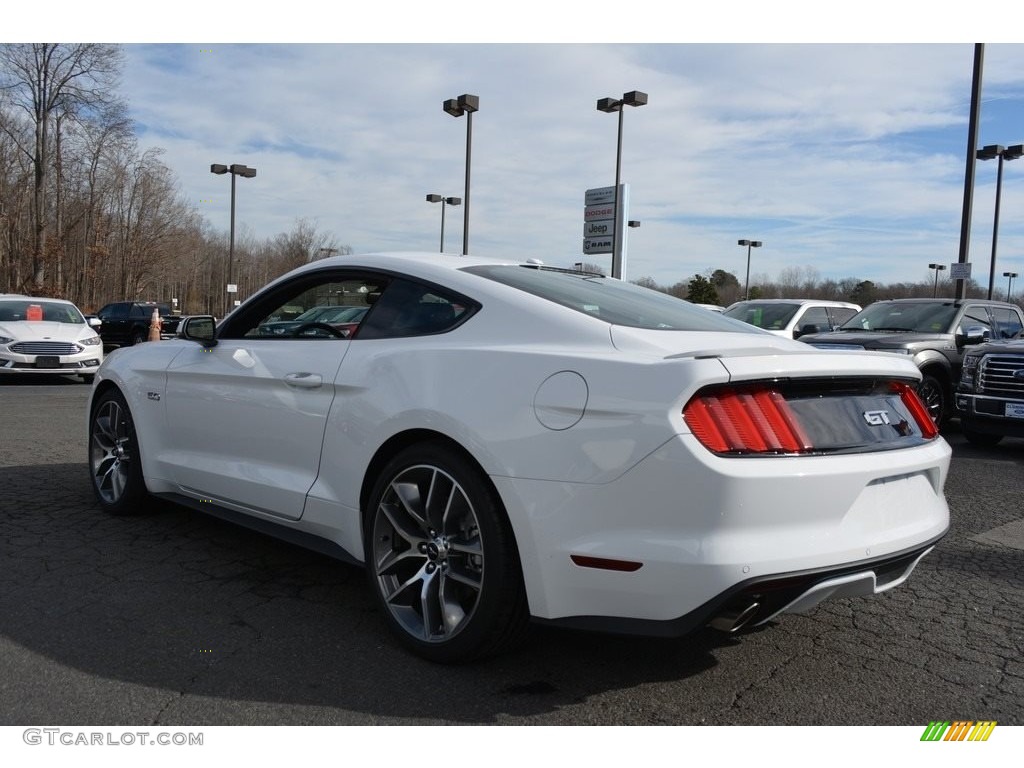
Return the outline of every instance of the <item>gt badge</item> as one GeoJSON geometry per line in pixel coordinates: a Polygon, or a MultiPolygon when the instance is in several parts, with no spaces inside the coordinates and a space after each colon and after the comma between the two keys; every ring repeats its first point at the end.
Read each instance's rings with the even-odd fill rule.
{"type": "Polygon", "coordinates": [[[866,411],[863,415],[864,420],[871,426],[879,426],[891,424],[887,410],[875,410],[873,411],[866,411]]]}

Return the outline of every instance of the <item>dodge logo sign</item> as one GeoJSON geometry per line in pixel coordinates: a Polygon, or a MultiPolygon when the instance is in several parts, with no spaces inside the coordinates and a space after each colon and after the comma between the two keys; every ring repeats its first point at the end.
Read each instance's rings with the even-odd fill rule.
{"type": "Polygon", "coordinates": [[[891,424],[887,411],[883,410],[876,410],[874,411],[868,411],[864,412],[863,417],[868,424],[872,426],[879,426],[891,424]]]}
{"type": "Polygon", "coordinates": [[[1017,369],[1013,374],[1013,378],[1018,379],[1024,379],[1024,369],[1017,369]]]}

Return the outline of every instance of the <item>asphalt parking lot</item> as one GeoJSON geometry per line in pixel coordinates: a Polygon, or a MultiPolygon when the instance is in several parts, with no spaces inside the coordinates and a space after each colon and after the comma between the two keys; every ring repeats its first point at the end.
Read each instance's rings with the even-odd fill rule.
{"type": "Polygon", "coordinates": [[[994,720],[1011,726],[1024,723],[1024,440],[1008,440],[993,450],[973,448],[951,427],[946,435],[955,452],[947,492],[952,514],[952,530],[904,586],[876,598],[833,601],[803,615],[789,615],[738,638],[707,631],[676,641],[630,639],[537,628],[526,646],[511,655],[464,667],[436,667],[404,653],[387,637],[359,570],[177,506],[158,504],[139,518],[109,518],[94,505],[85,462],[85,405],[89,387],[67,377],[0,384],[0,725],[499,724],[927,725],[930,720],[994,720]]]}

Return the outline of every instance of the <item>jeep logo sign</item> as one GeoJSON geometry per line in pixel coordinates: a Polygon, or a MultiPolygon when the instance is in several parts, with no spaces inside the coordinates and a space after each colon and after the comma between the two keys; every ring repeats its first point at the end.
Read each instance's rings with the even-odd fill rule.
{"type": "Polygon", "coordinates": [[[881,426],[891,424],[887,410],[864,411],[863,417],[867,424],[874,426],[881,426]]]}

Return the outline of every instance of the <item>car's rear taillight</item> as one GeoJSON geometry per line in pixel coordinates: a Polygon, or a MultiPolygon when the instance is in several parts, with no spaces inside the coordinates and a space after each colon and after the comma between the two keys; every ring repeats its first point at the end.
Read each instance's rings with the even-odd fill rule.
{"type": "Polygon", "coordinates": [[[702,389],[684,406],[683,415],[686,424],[700,443],[713,452],[726,455],[806,454],[890,449],[909,446],[937,437],[938,429],[911,383],[899,381],[855,380],[836,379],[820,381],[756,382],[732,385],[716,385],[702,389]]]}
{"type": "Polygon", "coordinates": [[[890,386],[893,392],[897,393],[919,427],[924,438],[931,439],[939,435],[939,430],[931,416],[927,407],[921,399],[915,388],[905,382],[892,382],[890,386]]]}
{"type": "Polygon", "coordinates": [[[692,399],[683,410],[684,419],[699,441],[711,450],[717,452],[768,453],[797,453],[809,451],[813,447],[782,395],[772,388],[734,390],[724,389],[700,394],[692,399]]]}

